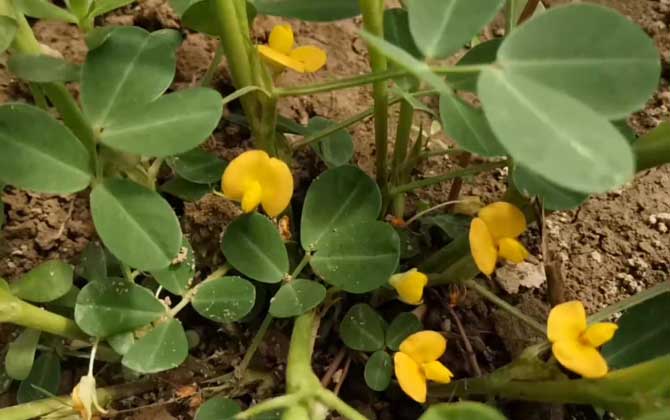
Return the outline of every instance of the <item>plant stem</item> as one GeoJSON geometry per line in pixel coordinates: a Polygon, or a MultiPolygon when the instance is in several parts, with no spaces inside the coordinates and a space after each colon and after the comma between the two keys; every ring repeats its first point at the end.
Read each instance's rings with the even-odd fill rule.
{"type": "Polygon", "coordinates": [[[263,340],[274,318],[270,313],[267,313],[245,353],[244,358],[238,366],[235,371],[237,377],[242,378],[251,361],[253,357],[263,340]]]}
{"type": "Polygon", "coordinates": [[[291,275],[291,278],[295,279],[303,270],[310,261],[312,256],[310,252],[308,251],[307,251],[302,258],[294,270],[291,275]]]}
{"type": "Polygon", "coordinates": [[[476,291],[483,297],[517,318],[525,323],[530,327],[534,329],[544,337],[546,334],[546,330],[544,326],[534,319],[530,317],[500,298],[484,286],[479,284],[476,280],[469,280],[464,284],[468,287],[476,291]]]}
{"type": "Polygon", "coordinates": [[[322,388],[316,393],[317,397],[323,404],[336,411],[341,415],[350,420],[369,420],[341,399],[334,393],[328,389],[322,388]]]}
{"type": "Polygon", "coordinates": [[[305,395],[297,393],[285,395],[276,397],[259,403],[236,415],[234,418],[238,420],[250,419],[258,415],[269,411],[273,411],[278,409],[290,407],[301,402],[301,400],[305,398],[305,395]]]}
{"type": "Polygon", "coordinates": [[[0,290],[0,322],[8,322],[17,325],[38,330],[66,338],[88,341],[89,336],[80,330],[78,326],[72,320],[25,302],[10,294],[8,291],[0,290]]]}
{"type": "Polygon", "coordinates": [[[204,284],[218,279],[224,276],[229,271],[231,267],[225,263],[224,265],[220,267],[214,271],[201,282],[186,292],[183,296],[181,301],[170,310],[169,316],[173,318],[182,310],[191,303],[191,301],[197,293],[198,289],[204,284]]]}
{"type": "Polygon", "coordinates": [[[634,295],[626,298],[614,304],[610,305],[588,318],[589,323],[595,323],[607,320],[613,315],[635,306],[655,297],[665,293],[670,293],[670,281],[665,281],[650,288],[634,295]]]}
{"type": "MultiPolygon", "coordinates": [[[[407,158],[410,137],[414,112],[414,108],[410,102],[403,100],[400,107],[396,133],[396,139],[394,149],[392,172],[392,181],[395,185],[399,185],[404,182],[402,167],[407,158]]],[[[405,198],[404,194],[398,194],[393,197],[393,209],[395,217],[403,219],[404,214],[405,202],[405,198]]]]}
{"type": "Polygon", "coordinates": [[[508,162],[504,160],[502,161],[492,162],[471,166],[467,168],[456,170],[444,175],[424,179],[412,182],[392,188],[388,193],[392,196],[417,189],[433,185],[456,178],[478,174],[485,171],[506,166],[508,162]]]}
{"type": "MultiPolygon", "coordinates": [[[[387,159],[388,150],[388,103],[387,80],[380,80],[373,83],[374,113],[375,138],[376,174],[377,183],[381,188],[383,196],[386,197],[388,188],[387,159]]],[[[384,0],[358,0],[363,18],[363,25],[365,30],[372,34],[383,38],[384,34],[383,19],[384,0]]],[[[386,56],[374,48],[368,48],[368,52],[370,59],[371,68],[374,73],[382,73],[388,70],[388,62],[386,56]]]]}
{"type": "MultiPolygon", "coordinates": [[[[356,87],[373,83],[410,75],[409,72],[402,70],[388,70],[377,73],[375,72],[327,82],[323,82],[295,87],[281,88],[276,88],[275,93],[278,97],[311,95],[315,93],[326,92],[356,87]]],[[[432,71],[437,74],[445,74],[478,73],[489,65],[459,65],[461,66],[439,67],[433,67],[432,71]]]]}
{"type": "Polygon", "coordinates": [[[40,108],[44,110],[48,110],[48,104],[44,93],[41,88],[39,84],[35,83],[29,83],[29,88],[33,97],[35,104],[40,108]]]}
{"type": "Polygon", "coordinates": [[[264,97],[260,98],[261,108],[261,118],[256,141],[260,148],[268,152],[272,156],[277,156],[277,147],[275,139],[276,131],[277,109],[277,97],[273,95],[269,97],[264,97]]]}
{"type": "Polygon", "coordinates": [[[206,87],[211,85],[213,78],[217,71],[222,59],[224,53],[223,44],[219,41],[213,58],[205,74],[202,78],[200,82],[200,86],[206,87]]]}

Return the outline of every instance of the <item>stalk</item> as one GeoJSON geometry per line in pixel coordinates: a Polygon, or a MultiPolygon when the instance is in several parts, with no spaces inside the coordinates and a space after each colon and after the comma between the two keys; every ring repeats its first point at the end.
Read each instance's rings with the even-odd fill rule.
{"type": "Polygon", "coordinates": [[[477,165],[462,169],[451,171],[450,173],[443,175],[419,180],[395,187],[389,191],[389,195],[393,196],[399,194],[417,189],[426,187],[457,178],[470,175],[474,175],[489,170],[502,167],[507,166],[507,161],[498,161],[477,165]]]}
{"type": "MultiPolygon", "coordinates": [[[[409,143],[414,112],[413,106],[408,101],[402,100],[400,108],[399,117],[397,125],[396,139],[394,149],[392,172],[392,180],[395,185],[399,185],[405,181],[403,174],[402,168],[407,158],[409,143]]],[[[397,194],[393,199],[393,210],[395,217],[402,219],[404,215],[405,203],[405,198],[404,194],[397,194]]]]}

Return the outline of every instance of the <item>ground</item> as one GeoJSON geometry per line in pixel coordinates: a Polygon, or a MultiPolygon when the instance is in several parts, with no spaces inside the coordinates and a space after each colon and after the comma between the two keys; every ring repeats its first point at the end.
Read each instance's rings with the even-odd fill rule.
{"type": "MultiPolygon", "coordinates": [[[[630,183],[618,191],[593,197],[576,210],[552,214],[547,219],[548,247],[559,261],[565,284],[565,298],[583,300],[590,312],[666,279],[670,266],[670,164],[640,174],[630,183]]],[[[7,223],[0,238],[0,276],[12,280],[46,259],[63,258],[74,262],[85,245],[96,238],[84,194],[73,196],[45,196],[7,188],[2,196],[7,214],[7,223]]],[[[354,19],[335,23],[316,23],[293,22],[297,43],[317,45],[327,51],[329,59],[325,70],[315,74],[285,73],[278,83],[285,86],[314,82],[363,73],[369,70],[365,45],[357,36],[361,20],[354,19]]],[[[633,116],[629,122],[638,133],[645,133],[669,117],[668,65],[667,58],[670,51],[670,0],[601,0],[596,2],[615,8],[638,23],[655,39],[663,58],[663,81],[659,91],[643,111],[633,116]]],[[[490,309],[479,301],[467,299],[460,313],[467,327],[480,329],[472,341],[483,369],[487,369],[499,363],[496,347],[503,343],[507,352],[515,353],[526,334],[498,313],[491,316],[490,309]]],[[[217,242],[225,223],[237,213],[237,208],[213,195],[198,202],[185,205],[183,211],[184,230],[191,238],[204,264],[215,264],[220,257],[217,242]]],[[[281,100],[280,113],[301,123],[316,115],[339,120],[368,108],[371,103],[370,88],[362,88],[281,100]]],[[[187,33],[179,54],[174,89],[191,84],[204,74],[216,47],[215,41],[204,35],[187,33]]],[[[105,18],[102,24],[139,25],[150,29],[179,28],[178,20],[164,0],[143,0],[105,18]]],[[[87,48],[76,28],[62,24],[41,22],[33,28],[43,43],[61,52],[67,59],[82,63],[87,48]]],[[[245,133],[234,125],[223,125],[206,147],[230,159],[246,146],[245,133]]],[[[373,172],[374,153],[372,124],[368,121],[351,128],[355,141],[355,162],[369,173],[373,172]]],[[[482,196],[483,201],[493,201],[501,196],[506,174],[499,172],[493,176],[481,176],[466,182],[462,193],[482,196]]],[[[321,167],[311,150],[300,153],[294,164],[298,190],[302,190],[321,167]]],[[[544,286],[506,296],[514,303],[539,315],[546,310],[544,286]]],[[[0,102],[29,98],[25,87],[13,79],[2,63],[0,67],[0,102]]],[[[411,195],[409,212],[419,201],[434,205],[445,201],[451,186],[447,183],[411,195]]],[[[427,176],[443,173],[458,163],[445,157],[431,159],[420,167],[416,175],[427,176]]],[[[264,42],[272,26],[281,20],[274,18],[261,18],[255,24],[254,35],[258,42],[264,42]]],[[[425,322],[439,328],[455,328],[445,323],[444,309],[437,303],[434,313],[429,309],[425,322]]],[[[143,412],[141,419],[167,419],[186,414],[160,408],[153,412],[143,412]]],[[[230,91],[225,64],[215,82],[221,90],[230,91]]],[[[287,336],[277,332],[267,345],[283,347],[287,336]]],[[[465,355],[457,338],[453,358],[465,355]]],[[[485,37],[501,35],[495,26],[486,30],[485,37]]],[[[263,354],[280,360],[272,347],[263,354]]],[[[443,295],[429,296],[428,303],[439,302],[443,295]]],[[[463,366],[462,373],[471,374],[472,366],[463,366]]],[[[390,414],[387,408],[378,412],[380,418],[390,414]]],[[[214,351],[212,343],[198,353],[214,351]]],[[[390,135],[394,133],[395,118],[391,118],[390,135]]],[[[359,390],[351,385],[348,391],[353,395],[359,390]]],[[[330,357],[324,356],[323,364],[329,363],[330,357]]],[[[555,0],[550,5],[568,2],[555,0]]]]}

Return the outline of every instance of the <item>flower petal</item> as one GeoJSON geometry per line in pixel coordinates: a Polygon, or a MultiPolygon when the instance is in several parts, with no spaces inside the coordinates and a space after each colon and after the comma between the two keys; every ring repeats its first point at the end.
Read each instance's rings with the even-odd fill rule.
{"type": "Polygon", "coordinates": [[[421,364],[435,361],[446,351],[446,339],[439,333],[435,331],[420,331],[409,336],[401,343],[399,348],[400,352],[404,353],[410,357],[416,362],[421,364]]]}
{"type": "Polygon", "coordinates": [[[596,348],[597,348],[610,341],[613,337],[618,328],[618,325],[613,323],[597,323],[587,327],[586,331],[582,334],[581,338],[584,343],[596,348]]]}
{"type": "Polygon", "coordinates": [[[425,274],[420,272],[416,268],[403,273],[395,274],[389,279],[389,283],[394,287],[398,294],[398,299],[410,305],[418,305],[422,303],[424,287],[428,284],[428,278],[425,274]]]}
{"type": "Polygon", "coordinates": [[[222,190],[224,195],[232,200],[241,201],[251,182],[258,181],[261,170],[270,158],[266,152],[259,150],[251,150],[241,154],[231,161],[227,166],[222,177],[222,190]]]}
{"type": "Polygon", "coordinates": [[[255,211],[258,206],[261,202],[261,198],[263,193],[260,183],[257,181],[251,181],[249,185],[245,192],[241,201],[241,205],[242,209],[245,213],[249,213],[255,211]]]}
{"type": "Polygon", "coordinates": [[[448,368],[438,361],[432,361],[434,362],[424,363],[422,367],[425,377],[429,380],[439,383],[445,384],[450,382],[454,375],[448,368]]]}
{"type": "Polygon", "coordinates": [[[492,236],[485,222],[479,218],[474,218],[471,223],[470,227],[469,236],[470,247],[472,256],[476,264],[480,271],[488,276],[494,272],[497,259],[497,250],[492,236]]]}
{"type": "Polygon", "coordinates": [[[529,252],[526,249],[518,240],[510,238],[501,238],[498,243],[498,251],[499,257],[503,258],[509,261],[517,264],[522,262],[529,256],[529,252]]]}
{"type": "Polygon", "coordinates": [[[283,25],[276,25],[272,30],[269,37],[268,42],[269,47],[276,51],[285,55],[289,55],[294,45],[294,36],[293,31],[291,26],[287,24],[283,25]]]}
{"type": "Polygon", "coordinates": [[[482,219],[486,224],[493,237],[497,240],[503,238],[516,238],[524,232],[527,226],[525,217],[522,211],[512,204],[505,202],[495,202],[483,208],[479,212],[478,217],[482,219]]]}
{"type": "Polygon", "coordinates": [[[303,63],[296,60],[287,55],[281,53],[265,45],[257,45],[257,48],[260,54],[271,63],[286,67],[298,72],[303,73],[305,72],[305,66],[303,63]]]}
{"type": "Polygon", "coordinates": [[[409,356],[401,352],[397,352],[394,356],[394,364],[395,374],[401,388],[408,396],[419,403],[423,403],[426,401],[427,389],[427,381],[419,365],[409,356]]]}
{"type": "Polygon", "coordinates": [[[608,371],[608,367],[606,362],[602,355],[593,347],[583,344],[576,340],[562,340],[553,344],[552,349],[554,355],[561,365],[570,370],[586,378],[600,378],[606,375],[608,371]]]}
{"type": "Polygon", "coordinates": [[[290,57],[304,64],[304,72],[315,72],[321,69],[326,63],[327,59],[327,55],[325,51],[315,46],[302,46],[295,49],[290,52],[290,57]]]}
{"type": "Polygon", "coordinates": [[[555,306],[550,312],[547,323],[547,334],[548,338],[552,343],[555,342],[569,340],[576,341],[586,330],[586,313],[583,304],[579,301],[571,301],[555,306]]]}
{"type": "Polygon", "coordinates": [[[286,163],[276,158],[270,158],[266,164],[260,181],[263,193],[261,202],[264,210],[270,217],[276,217],[288,207],[293,193],[294,186],[292,173],[286,163]]]}

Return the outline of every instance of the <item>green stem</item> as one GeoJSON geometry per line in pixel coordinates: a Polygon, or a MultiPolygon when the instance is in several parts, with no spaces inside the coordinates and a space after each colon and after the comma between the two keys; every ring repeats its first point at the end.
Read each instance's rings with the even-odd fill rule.
{"type": "Polygon", "coordinates": [[[237,367],[235,372],[238,378],[244,377],[243,376],[257,350],[262,342],[274,318],[270,313],[267,313],[245,353],[244,357],[240,364],[237,367]]]}
{"type": "Polygon", "coordinates": [[[0,290],[0,322],[8,322],[17,325],[42,331],[62,337],[70,339],[75,339],[88,341],[89,336],[80,330],[78,326],[72,320],[25,302],[17,298],[5,290],[0,290]]]}
{"type": "Polygon", "coordinates": [[[198,289],[204,284],[219,279],[225,275],[229,271],[231,267],[229,265],[225,264],[214,271],[201,282],[192,288],[184,294],[181,301],[170,310],[169,316],[173,318],[182,310],[191,303],[191,301],[197,293],[198,289]]]}
{"type": "MultiPolygon", "coordinates": [[[[388,103],[387,80],[380,80],[373,83],[374,115],[375,138],[376,174],[377,182],[382,191],[383,196],[386,197],[388,188],[387,159],[388,150],[388,103]]],[[[359,0],[360,7],[363,19],[363,26],[366,31],[376,36],[384,38],[383,16],[384,0],[359,0]]],[[[387,71],[388,67],[388,62],[386,56],[374,48],[368,48],[368,52],[370,59],[371,68],[374,73],[382,73],[387,71]]]]}
{"type": "Polygon", "coordinates": [[[368,420],[368,419],[351,406],[346,403],[330,390],[323,388],[322,387],[316,395],[321,402],[330,408],[336,411],[341,415],[350,420],[368,420]]]}
{"type": "Polygon", "coordinates": [[[507,312],[525,323],[530,327],[534,329],[543,336],[547,335],[545,327],[533,318],[525,314],[499,297],[475,280],[469,280],[464,284],[468,287],[474,290],[483,297],[507,312]]]}
{"type": "MultiPolygon", "coordinates": [[[[402,168],[407,158],[410,137],[414,113],[414,108],[410,102],[402,100],[398,120],[394,150],[392,172],[392,181],[395,185],[399,185],[404,182],[402,168]]],[[[393,197],[393,210],[395,216],[402,219],[404,215],[405,202],[405,198],[404,194],[398,194],[393,197]]]]}
{"type": "Polygon", "coordinates": [[[48,104],[44,93],[39,84],[35,83],[30,83],[29,86],[32,95],[35,103],[38,107],[44,110],[48,110],[48,104]]]}
{"type": "Polygon", "coordinates": [[[319,321],[318,317],[314,311],[310,311],[297,317],[294,323],[290,344],[286,372],[286,388],[289,393],[298,393],[304,391],[308,391],[313,392],[321,387],[319,379],[314,373],[311,366],[312,353],[319,321]]]}
{"type": "MultiPolygon", "coordinates": [[[[327,82],[323,82],[295,87],[280,88],[276,88],[274,92],[278,97],[311,95],[312,94],[356,87],[409,75],[412,75],[408,72],[403,70],[390,70],[377,73],[375,72],[327,82]]],[[[431,68],[434,73],[442,75],[469,73],[478,73],[489,65],[460,65],[462,66],[438,67],[431,68]]]]}
{"type": "Polygon", "coordinates": [[[665,281],[650,288],[634,295],[626,298],[614,304],[610,305],[588,318],[589,323],[595,323],[607,320],[613,315],[635,306],[655,297],[665,293],[670,293],[670,281],[665,281]]]}
{"type": "Polygon", "coordinates": [[[261,115],[260,124],[256,141],[260,148],[268,152],[272,156],[277,156],[277,150],[275,138],[276,132],[277,108],[277,97],[273,95],[269,97],[263,97],[260,99],[261,105],[261,115]]]}
{"type": "Polygon", "coordinates": [[[412,182],[392,188],[388,193],[392,196],[417,189],[427,187],[449,180],[461,177],[479,174],[479,173],[493,169],[507,166],[507,161],[502,161],[492,162],[471,166],[467,168],[456,170],[444,175],[424,179],[412,182]]]}
{"type": "Polygon", "coordinates": [[[200,82],[200,86],[206,87],[211,85],[212,80],[218,69],[222,59],[224,52],[223,46],[221,42],[219,42],[216,49],[214,56],[205,74],[200,82]]]}
{"type": "Polygon", "coordinates": [[[670,162],[670,123],[664,122],[653,130],[641,137],[633,144],[633,148],[636,158],[637,172],[670,162]]]}
{"type": "Polygon", "coordinates": [[[250,419],[263,413],[293,406],[299,404],[305,397],[305,395],[298,393],[294,393],[273,398],[259,403],[236,415],[234,418],[238,420],[250,419]]]}
{"type": "Polygon", "coordinates": [[[294,270],[291,275],[291,278],[295,279],[296,277],[300,275],[300,274],[310,261],[312,256],[310,252],[306,252],[294,270]]]}

